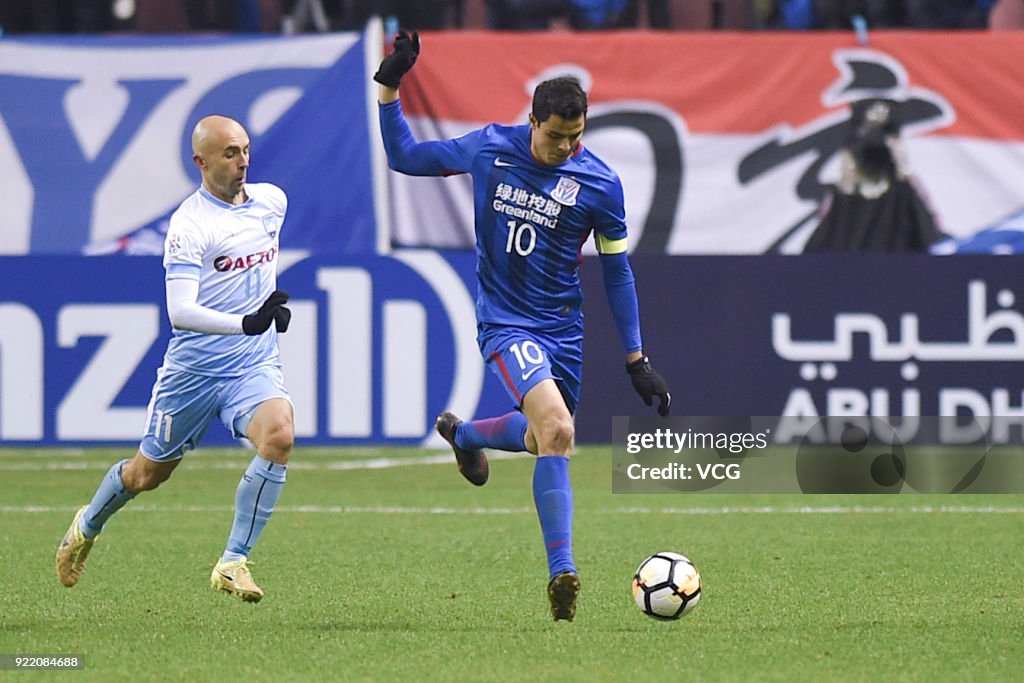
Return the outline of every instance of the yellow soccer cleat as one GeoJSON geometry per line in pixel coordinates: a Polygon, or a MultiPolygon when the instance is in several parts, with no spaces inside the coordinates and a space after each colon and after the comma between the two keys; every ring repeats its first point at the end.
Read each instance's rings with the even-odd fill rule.
{"type": "Polygon", "coordinates": [[[218,562],[211,573],[211,587],[215,590],[226,592],[240,597],[243,601],[257,603],[264,597],[264,592],[253,580],[246,558],[230,562],[218,562]]]}
{"type": "Polygon", "coordinates": [[[95,542],[95,538],[91,539],[85,537],[80,528],[81,519],[89,505],[83,505],[76,513],[56,552],[55,560],[58,579],[64,586],[69,587],[76,585],[85,569],[86,559],[95,542]]]}

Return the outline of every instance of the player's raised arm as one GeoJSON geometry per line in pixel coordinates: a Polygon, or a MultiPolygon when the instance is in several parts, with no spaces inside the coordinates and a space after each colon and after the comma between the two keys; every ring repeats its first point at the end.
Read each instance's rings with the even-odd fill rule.
{"type": "Polygon", "coordinates": [[[410,71],[419,56],[420,44],[418,33],[402,30],[395,38],[392,50],[384,59],[374,77],[379,84],[379,111],[382,137],[389,168],[407,175],[420,176],[441,176],[467,172],[481,136],[479,132],[471,133],[454,140],[417,142],[404,117],[398,91],[402,77],[410,71]]]}
{"type": "Polygon", "coordinates": [[[394,41],[392,50],[381,63],[373,78],[380,84],[379,93],[379,100],[381,104],[393,102],[399,98],[398,91],[402,77],[411,70],[417,59],[420,51],[419,35],[416,31],[409,32],[402,30],[397,35],[394,41]]]}

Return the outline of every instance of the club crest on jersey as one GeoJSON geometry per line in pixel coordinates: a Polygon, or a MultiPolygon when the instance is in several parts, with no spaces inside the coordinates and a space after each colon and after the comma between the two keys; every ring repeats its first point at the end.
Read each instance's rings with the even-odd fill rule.
{"type": "Polygon", "coordinates": [[[262,217],[263,226],[268,235],[272,238],[276,238],[280,225],[280,215],[271,213],[262,217]]]}
{"type": "Polygon", "coordinates": [[[550,196],[556,201],[565,206],[575,206],[577,198],[581,185],[573,179],[565,177],[560,177],[556,186],[550,196]]]}

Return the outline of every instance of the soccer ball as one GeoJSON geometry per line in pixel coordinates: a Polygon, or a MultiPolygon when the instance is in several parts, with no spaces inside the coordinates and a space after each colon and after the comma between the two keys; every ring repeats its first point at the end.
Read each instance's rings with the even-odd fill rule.
{"type": "Polygon", "coordinates": [[[698,569],[686,556],[672,552],[659,552],[644,559],[635,572],[632,583],[632,593],[637,606],[650,617],[661,620],[676,620],[688,613],[698,604],[701,596],[701,578],[698,569]]]}

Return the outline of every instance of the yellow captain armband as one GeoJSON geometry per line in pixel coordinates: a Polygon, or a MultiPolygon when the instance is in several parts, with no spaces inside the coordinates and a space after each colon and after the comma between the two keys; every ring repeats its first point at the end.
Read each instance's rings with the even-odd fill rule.
{"type": "Polygon", "coordinates": [[[598,233],[595,233],[595,245],[598,253],[607,255],[614,254],[623,253],[627,251],[628,244],[628,240],[624,237],[620,239],[610,239],[598,233]]]}

